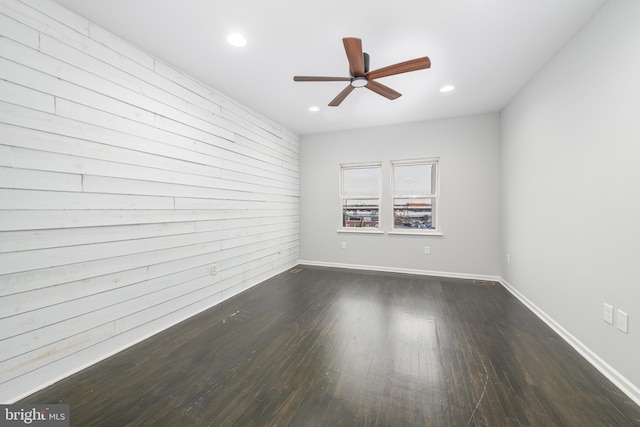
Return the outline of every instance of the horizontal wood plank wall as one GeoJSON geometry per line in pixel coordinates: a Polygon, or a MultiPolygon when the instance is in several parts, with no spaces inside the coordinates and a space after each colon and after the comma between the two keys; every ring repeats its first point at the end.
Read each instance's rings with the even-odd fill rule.
{"type": "Polygon", "coordinates": [[[293,266],[298,258],[298,137],[292,133],[49,0],[0,0],[0,403],[12,401],[138,341],[293,266]]]}

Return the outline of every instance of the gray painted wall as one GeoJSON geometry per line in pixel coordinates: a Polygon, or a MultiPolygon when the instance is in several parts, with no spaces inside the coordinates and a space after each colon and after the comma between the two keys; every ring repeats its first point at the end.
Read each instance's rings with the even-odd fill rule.
{"type": "Polygon", "coordinates": [[[422,122],[352,131],[302,136],[300,145],[301,193],[301,238],[300,255],[302,260],[323,264],[341,264],[412,270],[433,271],[455,274],[499,275],[499,118],[496,113],[469,117],[422,122]],[[440,157],[440,215],[442,236],[404,236],[384,234],[338,233],[340,209],[339,190],[340,182],[339,163],[383,161],[382,209],[387,219],[383,226],[388,231],[391,217],[389,161],[422,157],[440,157]],[[425,256],[423,248],[428,245],[432,253],[425,256]],[[343,241],[347,243],[347,249],[340,249],[343,241]]]}
{"type": "Polygon", "coordinates": [[[506,281],[587,348],[594,360],[600,359],[614,374],[622,374],[631,384],[625,384],[639,399],[640,373],[640,244],[640,165],[640,1],[612,0],[537,75],[527,87],[501,114],[502,195],[502,273],[506,281]],[[629,334],[625,334],[603,321],[603,306],[605,302],[630,314],[629,334]],[[511,253],[511,264],[506,264],[506,253],[511,253]]]}

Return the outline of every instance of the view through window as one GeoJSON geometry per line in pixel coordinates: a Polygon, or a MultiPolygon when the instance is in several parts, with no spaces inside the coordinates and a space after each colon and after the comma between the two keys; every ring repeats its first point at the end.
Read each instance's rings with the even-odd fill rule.
{"type": "Polygon", "coordinates": [[[423,159],[408,161],[395,161],[391,163],[392,173],[393,223],[393,230],[406,230],[410,231],[423,230],[437,230],[438,169],[438,159],[423,159]]]}
{"type": "Polygon", "coordinates": [[[341,197],[342,201],[342,228],[357,228],[380,229],[380,219],[379,215],[380,207],[381,163],[369,163],[371,164],[341,165],[342,179],[342,193],[341,197]]]}

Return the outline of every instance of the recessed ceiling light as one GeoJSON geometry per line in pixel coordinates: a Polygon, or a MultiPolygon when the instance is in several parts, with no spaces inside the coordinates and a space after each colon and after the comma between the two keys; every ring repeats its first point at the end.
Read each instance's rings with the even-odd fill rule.
{"type": "Polygon", "coordinates": [[[232,45],[237,47],[241,47],[246,45],[247,44],[247,40],[240,34],[236,33],[232,33],[227,37],[227,41],[232,45]]]}
{"type": "Polygon", "coordinates": [[[444,93],[453,91],[454,89],[455,91],[455,86],[451,85],[446,85],[442,87],[441,86],[440,91],[444,93]]]}
{"type": "Polygon", "coordinates": [[[317,112],[321,109],[317,106],[312,106],[307,109],[311,112],[317,112]]]}

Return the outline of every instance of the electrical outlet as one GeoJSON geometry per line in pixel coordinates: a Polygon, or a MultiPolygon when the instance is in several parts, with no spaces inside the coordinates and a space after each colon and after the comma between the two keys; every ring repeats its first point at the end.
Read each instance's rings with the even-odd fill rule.
{"type": "Polygon", "coordinates": [[[508,253],[506,255],[506,260],[507,264],[510,264],[511,262],[511,255],[512,254],[508,253]]]}
{"type": "Polygon", "coordinates": [[[428,254],[432,253],[430,251],[430,246],[424,246],[424,254],[428,254]]]}
{"type": "Polygon", "coordinates": [[[618,329],[624,333],[628,333],[628,314],[619,309],[617,311],[617,317],[616,315],[617,320],[616,325],[618,329]]]}
{"type": "Polygon", "coordinates": [[[605,303],[604,305],[603,314],[603,320],[607,323],[611,325],[615,324],[614,323],[613,319],[614,315],[614,310],[613,306],[610,305],[605,303]]]}
{"type": "Polygon", "coordinates": [[[209,265],[210,275],[214,275],[217,274],[218,268],[216,263],[209,265]]]}
{"type": "Polygon", "coordinates": [[[348,248],[347,247],[347,243],[343,241],[341,244],[341,248],[344,249],[348,248]]]}

